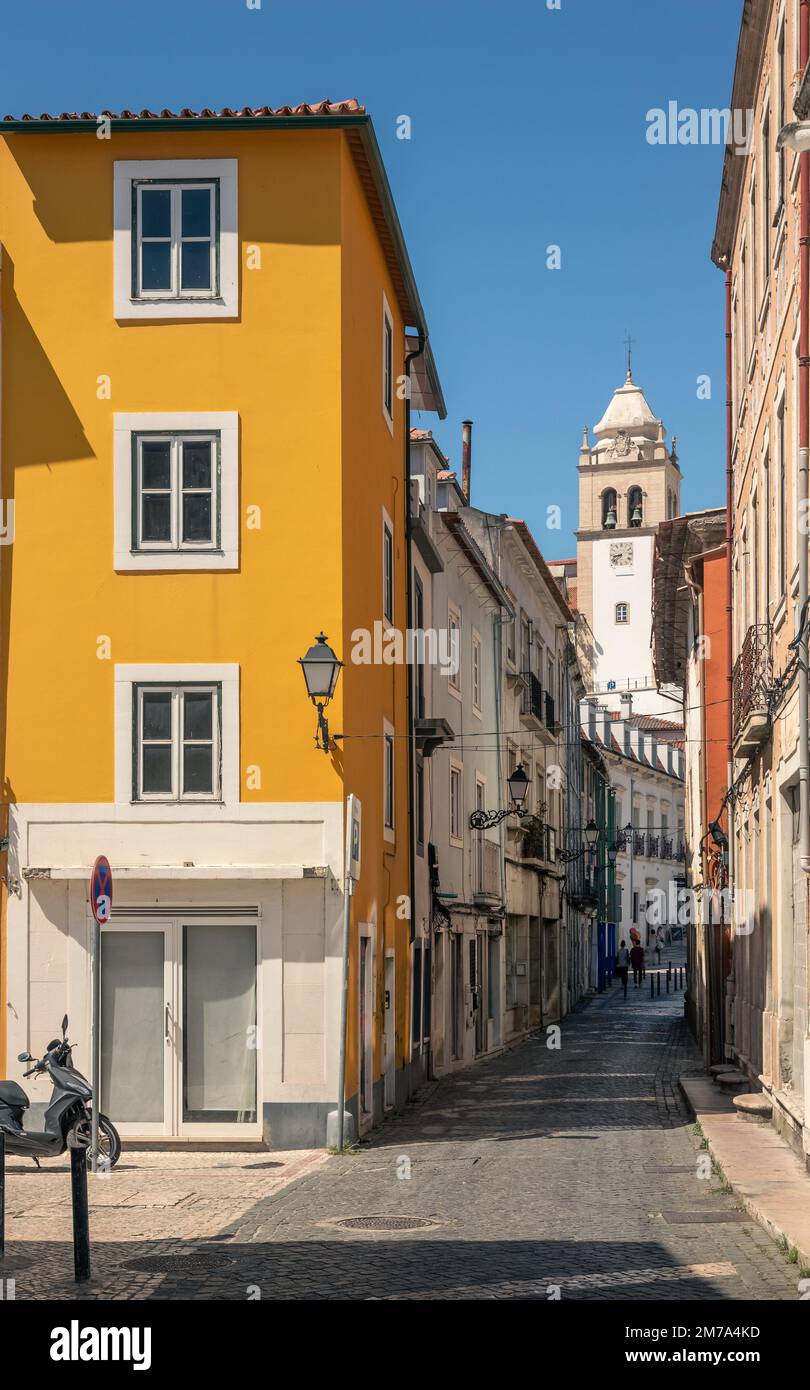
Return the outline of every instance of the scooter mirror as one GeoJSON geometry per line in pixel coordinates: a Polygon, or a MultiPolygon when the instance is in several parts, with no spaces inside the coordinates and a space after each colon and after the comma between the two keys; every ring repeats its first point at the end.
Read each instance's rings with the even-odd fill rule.
{"type": "Polygon", "coordinates": [[[63,1039],[66,1035],[68,1024],[68,1016],[66,1013],[63,1017],[61,1026],[63,1039]]]}
{"type": "Polygon", "coordinates": [[[26,1051],[22,1051],[18,1056],[17,1060],[20,1062],[27,1062],[33,1060],[32,1054],[26,1051]]]}

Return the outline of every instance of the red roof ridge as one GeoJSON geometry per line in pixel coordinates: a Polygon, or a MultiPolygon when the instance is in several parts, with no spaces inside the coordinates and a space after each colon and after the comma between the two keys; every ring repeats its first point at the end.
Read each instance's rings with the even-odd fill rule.
{"type": "Polygon", "coordinates": [[[19,118],[6,114],[3,121],[74,121],[78,120],[97,121],[102,118],[116,120],[201,119],[280,117],[284,116],[365,115],[367,110],[353,97],[334,102],[326,98],[316,103],[303,102],[294,106],[286,105],[275,108],[271,106],[234,108],[224,107],[219,110],[204,108],[198,111],[184,107],[178,112],[165,108],[158,112],[146,108],[136,113],[124,107],[118,114],[105,109],[98,113],[91,112],[63,112],[58,115],[43,113],[38,116],[25,113],[19,118]]]}

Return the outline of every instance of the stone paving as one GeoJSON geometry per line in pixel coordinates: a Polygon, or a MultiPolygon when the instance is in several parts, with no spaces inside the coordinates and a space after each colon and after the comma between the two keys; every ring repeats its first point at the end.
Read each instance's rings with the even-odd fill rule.
{"type": "MultiPolygon", "coordinates": [[[[625,1001],[616,985],[563,1022],[558,1050],[548,1047],[545,1033],[468,1071],[427,1087],[401,1117],[386,1125],[355,1153],[340,1157],[296,1154],[148,1155],[148,1165],[127,1155],[93,1200],[93,1279],[77,1296],[89,1299],[547,1300],[796,1300],[799,1273],[714,1180],[697,1177],[700,1148],[678,1090],[678,1073],[701,1070],[682,1019],[683,993],[649,999],[649,987],[632,989],[625,1001]],[[374,1231],[375,1217],[425,1222],[417,1230],[374,1231]],[[347,1231],[336,1222],[364,1217],[364,1228],[347,1231]],[[166,1271],[150,1260],[169,1255],[177,1268],[166,1271]]],[[[9,1180],[9,1261],[18,1299],[76,1297],[67,1232],[69,1190],[44,1172],[9,1180]]]]}

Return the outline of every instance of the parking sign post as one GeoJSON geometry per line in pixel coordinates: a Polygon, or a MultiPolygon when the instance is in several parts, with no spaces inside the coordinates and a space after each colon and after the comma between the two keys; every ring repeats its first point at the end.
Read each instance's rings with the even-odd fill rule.
{"type": "Polygon", "coordinates": [[[348,1010],[351,903],[354,886],[360,874],[361,848],[361,803],[355,795],[348,795],[346,806],[346,830],[344,894],[341,1018],[340,1035],[337,1122],[337,1151],[343,1153],[345,1138],[345,1074],[348,1010]]]}
{"type": "Polygon", "coordinates": [[[100,1091],[101,1051],[100,1002],[100,958],[101,954],[100,933],[101,925],[109,921],[112,903],[112,874],[108,859],[102,855],[96,859],[91,876],[90,889],[90,903],[93,919],[91,934],[91,1083],[93,1094],[93,1104],[91,1119],[90,1162],[94,1175],[98,1170],[99,1140],[98,1116],[101,1102],[100,1091]]]}

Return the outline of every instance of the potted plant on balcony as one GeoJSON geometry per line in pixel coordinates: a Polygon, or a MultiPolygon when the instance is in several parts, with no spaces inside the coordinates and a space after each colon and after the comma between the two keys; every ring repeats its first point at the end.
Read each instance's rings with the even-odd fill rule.
{"type": "Polygon", "coordinates": [[[544,860],[546,857],[546,827],[544,821],[538,817],[532,817],[526,826],[523,847],[523,857],[544,860]]]}

